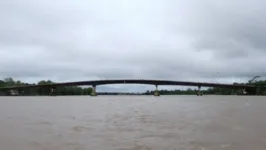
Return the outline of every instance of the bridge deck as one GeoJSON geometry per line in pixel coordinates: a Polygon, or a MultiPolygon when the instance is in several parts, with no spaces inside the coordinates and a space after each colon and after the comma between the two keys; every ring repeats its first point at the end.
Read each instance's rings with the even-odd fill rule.
{"type": "Polygon", "coordinates": [[[162,80],[152,80],[128,79],[121,79],[119,80],[97,80],[87,81],[69,82],[59,83],[40,85],[28,85],[16,86],[0,87],[0,89],[4,90],[5,89],[18,89],[25,88],[44,87],[48,87],[67,86],[75,86],[94,85],[114,84],[139,84],[158,85],[173,85],[188,86],[192,86],[211,87],[232,88],[252,88],[256,87],[253,85],[235,84],[237,85],[231,84],[223,84],[217,83],[197,82],[180,81],[162,80]]]}

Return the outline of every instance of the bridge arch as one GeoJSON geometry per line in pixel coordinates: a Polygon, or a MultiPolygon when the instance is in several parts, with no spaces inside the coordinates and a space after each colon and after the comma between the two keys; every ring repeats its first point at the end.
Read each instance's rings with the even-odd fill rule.
{"type": "MultiPolygon", "coordinates": [[[[153,85],[156,87],[160,86],[161,85],[174,85],[187,86],[206,87],[216,87],[227,88],[231,88],[248,89],[248,91],[254,91],[255,87],[254,85],[234,84],[221,84],[217,83],[197,82],[182,81],[164,80],[156,80],[138,79],[120,79],[116,80],[98,80],[86,81],[70,82],[56,83],[41,85],[30,85],[16,86],[4,87],[0,87],[0,90],[7,90],[18,89],[16,90],[27,88],[41,87],[46,88],[52,88],[60,86],[76,86],[91,85],[95,90],[94,90],[96,94],[96,87],[96,86],[100,85],[115,84],[138,84],[153,85]]],[[[156,89],[158,92],[157,88],[156,89]]]]}

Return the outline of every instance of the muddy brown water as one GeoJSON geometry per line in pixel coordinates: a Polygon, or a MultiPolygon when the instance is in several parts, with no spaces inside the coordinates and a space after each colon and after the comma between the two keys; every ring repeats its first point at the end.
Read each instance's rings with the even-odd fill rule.
{"type": "Polygon", "coordinates": [[[55,97],[0,97],[0,149],[3,150],[266,150],[266,97],[236,96],[163,96],[159,97],[147,96],[102,96],[94,97],[80,96],[62,97],[59,96],[55,97]]]}

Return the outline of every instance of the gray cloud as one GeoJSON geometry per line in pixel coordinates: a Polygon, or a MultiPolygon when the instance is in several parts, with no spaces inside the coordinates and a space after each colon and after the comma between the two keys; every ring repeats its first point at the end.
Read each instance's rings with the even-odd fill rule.
{"type": "Polygon", "coordinates": [[[105,0],[91,1],[78,0],[74,1],[52,0],[43,1],[25,0],[0,0],[0,7],[1,11],[0,18],[1,22],[0,27],[0,71],[1,77],[11,77],[32,82],[41,79],[52,79],[58,81],[122,78],[136,78],[159,79],[205,81],[214,82],[225,82],[230,83],[235,81],[246,80],[257,75],[266,76],[266,48],[265,40],[266,36],[266,3],[262,0],[236,0],[232,1],[226,0],[222,1],[204,0],[200,1],[192,0],[187,1],[175,0],[120,1],[116,0],[112,1],[105,0]]]}

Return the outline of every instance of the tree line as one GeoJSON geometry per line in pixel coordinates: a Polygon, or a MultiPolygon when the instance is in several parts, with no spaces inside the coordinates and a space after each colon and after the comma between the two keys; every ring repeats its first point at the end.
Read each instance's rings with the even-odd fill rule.
{"type": "MultiPolygon", "coordinates": [[[[204,94],[215,95],[241,95],[243,91],[242,90],[242,89],[223,88],[217,87],[210,87],[212,88],[203,89],[200,91],[204,94]]],[[[185,90],[177,90],[179,89],[173,90],[159,90],[159,93],[162,95],[193,95],[197,94],[198,90],[197,89],[193,89],[189,88],[185,90]]],[[[255,93],[255,95],[266,95],[266,80],[259,80],[261,81],[257,81],[250,83],[252,82],[242,83],[232,83],[236,85],[237,84],[254,85],[257,87],[255,93]]],[[[149,95],[155,92],[153,91],[147,91],[143,94],[149,95]]]]}
{"type": "MultiPolygon", "coordinates": [[[[242,89],[223,88],[215,87],[210,87],[212,88],[203,89],[200,91],[204,94],[215,95],[241,95],[243,91],[242,90],[242,89]]],[[[198,90],[197,89],[193,89],[189,88],[185,90],[177,90],[179,89],[173,90],[159,90],[159,93],[162,95],[193,95],[197,94],[198,90]]],[[[257,87],[255,93],[255,95],[266,95],[266,80],[261,80],[259,81],[243,83],[232,83],[236,85],[237,84],[254,85],[257,87]]],[[[153,91],[147,91],[143,94],[148,95],[149,95],[155,92],[153,91]]]]}
{"type": "MultiPolygon", "coordinates": [[[[57,86],[54,94],[57,95],[90,95],[92,91],[92,88],[90,87],[68,86],[59,86],[58,88],[57,86]]],[[[10,86],[31,85],[42,85],[56,83],[50,80],[42,80],[37,83],[33,84],[26,83],[19,80],[15,80],[12,78],[6,78],[2,80],[0,80],[0,87],[10,86]]],[[[203,94],[228,95],[236,95],[241,93],[242,91],[239,89],[221,88],[213,87],[215,88],[210,88],[202,90],[203,94]]],[[[42,88],[37,87],[33,88],[27,88],[22,90],[24,91],[17,91],[22,95],[50,95],[51,92],[49,88],[42,88]]],[[[189,88],[185,90],[159,90],[160,95],[194,95],[197,93],[197,89],[193,89],[189,88]]],[[[266,84],[266,80],[262,80],[260,81],[256,81],[252,83],[233,83],[236,84],[254,84],[258,87],[256,91],[256,95],[266,95],[266,90],[265,88],[266,84]]],[[[151,95],[155,92],[153,91],[147,91],[145,92],[139,94],[141,95],[151,95]]],[[[121,94],[114,92],[110,93],[104,92],[106,93],[97,93],[100,95],[107,95],[109,94],[114,95],[121,94]]],[[[7,95],[6,91],[2,91],[1,90],[0,95],[7,95]]],[[[124,93],[122,94],[132,95],[136,95],[136,93],[124,93]]]]}
{"type": "MultiPolygon", "coordinates": [[[[85,87],[87,88],[75,86],[59,86],[58,88],[57,86],[54,94],[57,95],[90,95],[92,90],[92,88],[90,87],[85,87]]],[[[51,84],[56,83],[50,80],[42,80],[37,83],[33,84],[26,83],[19,80],[15,80],[12,78],[5,78],[4,80],[0,80],[0,87],[11,86],[31,85],[42,85],[51,84]]],[[[49,95],[51,94],[51,90],[48,88],[43,88],[35,87],[33,88],[26,88],[22,90],[24,91],[18,91],[20,95],[49,95]]],[[[1,95],[7,95],[9,91],[3,91],[2,90],[1,95]]]]}

